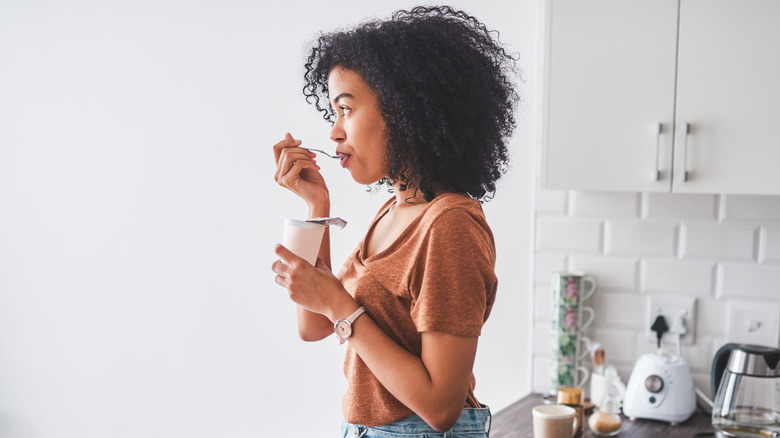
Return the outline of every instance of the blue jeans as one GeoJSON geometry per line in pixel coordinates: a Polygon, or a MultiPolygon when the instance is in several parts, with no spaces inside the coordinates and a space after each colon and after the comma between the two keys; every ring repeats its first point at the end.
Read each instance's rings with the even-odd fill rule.
{"type": "Polygon", "coordinates": [[[418,415],[413,415],[394,423],[388,425],[371,427],[351,424],[346,422],[342,423],[342,438],[431,438],[435,437],[450,438],[488,438],[492,420],[490,409],[486,406],[482,408],[464,408],[458,420],[450,431],[444,432],[438,432],[427,424],[418,415]]]}

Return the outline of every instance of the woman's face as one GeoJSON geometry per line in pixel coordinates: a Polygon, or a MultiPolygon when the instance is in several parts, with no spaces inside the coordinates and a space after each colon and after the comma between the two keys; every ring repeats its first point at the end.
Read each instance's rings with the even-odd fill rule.
{"type": "Polygon", "coordinates": [[[329,73],[328,86],[330,103],[335,108],[337,117],[331,132],[331,139],[337,143],[336,152],[342,156],[341,165],[349,170],[354,180],[361,184],[372,184],[387,175],[385,128],[385,122],[381,115],[377,96],[361,76],[353,71],[340,67],[336,67],[329,73]]]}

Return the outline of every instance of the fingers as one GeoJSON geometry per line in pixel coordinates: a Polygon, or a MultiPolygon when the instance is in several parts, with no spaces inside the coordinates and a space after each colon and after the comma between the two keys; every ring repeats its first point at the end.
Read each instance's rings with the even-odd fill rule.
{"type": "Polygon", "coordinates": [[[307,169],[318,175],[321,168],[312,160],[307,158],[291,157],[284,159],[277,168],[275,176],[275,181],[282,186],[292,190],[296,193],[300,193],[300,184],[306,181],[311,182],[312,173],[307,175],[307,169]]]}
{"type": "Polygon", "coordinates": [[[300,278],[301,275],[306,275],[304,266],[309,264],[302,258],[297,256],[281,244],[277,244],[274,248],[274,253],[280,258],[272,264],[271,269],[276,275],[275,280],[277,284],[289,289],[293,281],[293,277],[300,278]],[[304,267],[304,271],[299,270],[304,267]]]}
{"type": "Polygon", "coordinates": [[[303,258],[299,257],[292,252],[281,244],[277,244],[274,248],[274,253],[285,263],[290,266],[294,266],[301,263],[306,261],[303,258]]]}
{"type": "Polygon", "coordinates": [[[311,169],[314,171],[322,170],[316,163],[305,160],[298,160],[290,163],[290,169],[287,171],[280,170],[279,175],[276,179],[277,183],[285,187],[292,189],[297,193],[298,191],[294,188],[302,182],[301,173],[306,169],[311,169]]]}
{"type": "Polygon", "coordinates": [[[276,255],[280,257],[280,259],[274,262],[271,267],[272,271],[276,274],[275,281],[278,284],[284,287],[289,287],[290,281],[290,271],[294,268],[283,258],[283,256],[289,259],[295,258],[294,254],[281,245],[276,245],[275,250],[276,255]]]}
{"type": "Polygon", "coordinates": [[[300,140],[296,140],[292,137],[290,133],[286,133],[284,139],[273,146],[275,161],[278,163],[282,151],[286,148],[295,147],[300,146],[301,142],[300,140]]]}
{"type": "Polygon", "coordinates": [[[321,170],[314,158],[316,154],[300,147],[300,140],[294,140],[288,132],[284,140],[274,145],[274,152],[277,167],[274,176],[276,182],[286,187],[290,187],[295,181],[299,180],[300,173],[303,169],[307,169],[321,170]]]}
{"type": "Polygon", "coordinates": [[[316,154],[305,149],[300,147],[303,141],[294,139],[289,133],[286,133],[284,139],[273,146],[274,155],[276,163],[278,164],[284,153],[289,149],[294,149],[298,152],[307,157],[311,158],[316,156],[316,154]]]}

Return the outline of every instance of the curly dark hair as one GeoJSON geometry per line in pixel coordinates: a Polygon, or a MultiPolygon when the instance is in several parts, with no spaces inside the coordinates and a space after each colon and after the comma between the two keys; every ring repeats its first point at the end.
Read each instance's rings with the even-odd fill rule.
{"type": "Polygon", "coordinates": [[[386,126],[388,176],[379,181],[379,185],[399,181],[402,191],[410,187],[421,190],[427,202],[435,198],[437,190],[462,192],[482,202],[493,198],[497,181],[508,168],[508,153],[506,144],[516,125],[514,110],[519,98],[511,79],[517,72],[516,57],[508,53],[498,41],[498,35],[472,16],[447,6],[435,6],[396,11],[389,20],[366,22],[351,30],[321,34],[313,45],[305,67],[303,95],[322,113],[325,120],[334,122],[335,112],[328,100],[328,76],[333,68],[340,67],[356,72],[376,93],[386,126]]]}

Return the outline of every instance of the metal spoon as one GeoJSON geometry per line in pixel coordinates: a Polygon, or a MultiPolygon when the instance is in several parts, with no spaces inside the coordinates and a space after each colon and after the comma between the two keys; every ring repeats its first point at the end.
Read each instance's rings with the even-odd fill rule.
{"type": "Polygon", "coordinates": [[[339,159],[340,159],[343,157],[339,155],[332,155],[322,150],[311,148],[302,148],[313,152],[315,152],[320,153],[325,155],[330,158],[339,159]]]}

